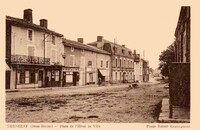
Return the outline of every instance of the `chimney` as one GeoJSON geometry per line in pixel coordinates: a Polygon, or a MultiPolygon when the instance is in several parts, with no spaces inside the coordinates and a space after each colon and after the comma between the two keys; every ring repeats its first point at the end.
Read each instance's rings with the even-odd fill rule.
{"type": "Polygon", "coordinates": [[[102,42],[103,38],[103,36],[97,36],[97,42],[102,42]]]}
{"type": "Polygon", "coordinates": [[[77,41],[81,43],[85,42],[84,41],[83,38],[77,38],[77,41]]]}
{"type": "Polygon", "coordinates": [[[46,28],[48,28],[48,21],[45,19],[40,19],[40,26],[46,28]]]}
{"type": "Polygon", "coordinates": [[[33,23],[32,13],[32,9],[25,9],[24,12],[24,17],[23,15],[24,20],[26,20],[28,22],[33,23]]]}
{"type": "Polygon", "coordinates": [[[125,45],[124,44],[121,46],[125,48],[125,45]]]}
{"type": "Polygon", "coordinates": [[[136,55],[136,50],[134,50],[134,55],[136,55]]]}

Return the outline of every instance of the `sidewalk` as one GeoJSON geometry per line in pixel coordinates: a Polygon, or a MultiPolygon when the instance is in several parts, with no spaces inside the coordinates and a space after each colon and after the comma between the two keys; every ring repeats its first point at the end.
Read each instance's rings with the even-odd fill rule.
{"type": "MultiPolygon", "coordinates": [[[[120,83],[118,84],[113,84],[101,85],[101,86],[94,84],[89,85],[75,86],[60,87],[46,87],[36,88],[38,87],[34,88],[29,88],[15,89],[10,89],[6,90],[6,93],[15,92],[20,92],[33,91],[37,91],[52,90],[67,89],[72,89],[81,88],[96,87],[101,87],[116,86],[127,85],[127,88],[129,84],[134,84],[132,83],[120,83]]],[[[147,84],[150,82],[144,83],[140,82],[142,83],[136,83],[139,85],[147,84]]]]}
{"type": "Polygon", "coordinates": [[[189,109],[176,106],[173,106],[173,117],[171,118],[169,118],[169,112],[170,114],[169,105],[169,100],[168,98],[164,98],[162,101],[161,114],[160,112],[159,121],[161,123],[190,123],[190,111],[189,109]]]}
{"type": "Polygon", "coordinates": [[[85,87],[83,88],[90,87],[95,87],[99,86],[97,85],[92,84],[94,85],[89,85],[79,86],[75,86],[61,87],[43,87],[39,88],[41,87],[35,88],[29,88],[15,89],[10,89],[6,90],[6,93],[13,92],[18,92],[33,91],[40,91],[49,90],[53,90],[57,89],[55,90],[64,89],[71,89],[80,88],[85,87]]]}

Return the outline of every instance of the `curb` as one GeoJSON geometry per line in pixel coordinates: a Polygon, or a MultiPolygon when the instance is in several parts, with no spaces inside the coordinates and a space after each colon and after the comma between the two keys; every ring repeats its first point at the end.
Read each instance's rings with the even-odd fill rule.
{"type": "Polygon", "coordinates": [[[190,123],[190,119],[179,119],[169,118],[169,111],[170,113],[169,108],[169,99],[167,98],[166,98],[162,99],[162,101],[161,112],[158,119],[159,123],[190,123]]]}

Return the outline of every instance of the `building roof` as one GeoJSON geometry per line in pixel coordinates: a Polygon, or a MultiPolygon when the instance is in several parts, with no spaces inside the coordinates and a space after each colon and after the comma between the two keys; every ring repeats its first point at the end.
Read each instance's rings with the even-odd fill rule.
{"type": "Polygon", "coordinates": [[[180,25],[184,24],[182,23],[184,22],[188,19],[189,21],[190,17],[190,6],[182,6],[180,12],[177,24],[177,28],[176,26],[174,37],[175,35],[177,38],[178,32],[179,31],[183,31],[184,29],[184,27],[180,25]]]}
{"type": "Polygon", "coordinates": [[[12,25],[20,26],[33,29],[41,31],[55,35],[61,37],[63,37],[63,35],[54,31],[48,29],[39,25],[37,25],[33,23],[31,23],[23,19],[13,17],[9,16],[6,16],[6,20],[11,22],[12,25]]]}
{"type": "MultiPolygon", "coordinates": [[[[116,43],[103,39],[102,40],[101,42],[105,43],[109,43],[111,46],[111,52],[112,54],[121,56],[134,58],[134,54],[133,54],[132,50],[122,45],[120,45],[116,43]]],[[[100,42],[96,41],[95,42],[89,43],[87,44],[89,45],[96,46],[97,48],[97,44],[100,42]]]]}
{"type": "Polygon", "coordinates": [[[64,38],[63,39],[63,44],[64,46],[73,47],[79,49],[84,49],[85,50],[94,52],[108,55],[112,54],[108,52],[93,46],[81,43],[81,42],[71,40],[64,38]]]}

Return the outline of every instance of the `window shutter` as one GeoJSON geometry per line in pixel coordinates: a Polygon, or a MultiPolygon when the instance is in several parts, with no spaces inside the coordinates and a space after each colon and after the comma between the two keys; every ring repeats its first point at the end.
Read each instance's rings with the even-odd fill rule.
{"type": "Polygon", "coordinates": [[[28,56],[34,56],[34,49],[35,51],[34,47],[28,47],[28,56]]]}

